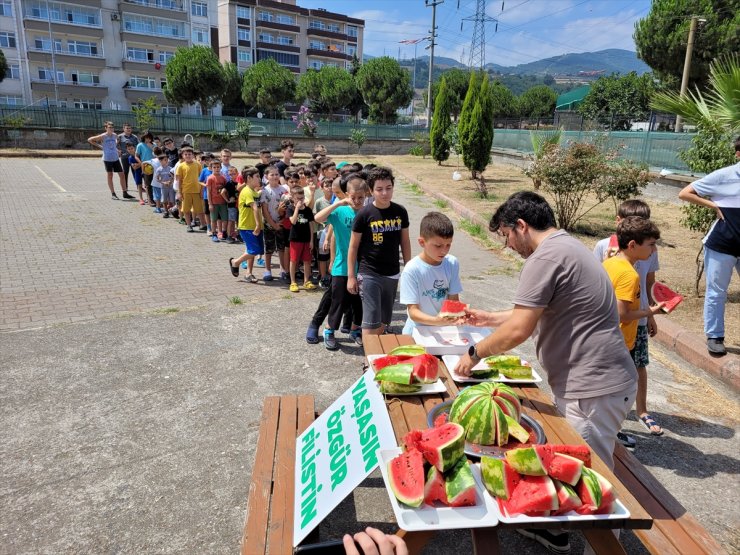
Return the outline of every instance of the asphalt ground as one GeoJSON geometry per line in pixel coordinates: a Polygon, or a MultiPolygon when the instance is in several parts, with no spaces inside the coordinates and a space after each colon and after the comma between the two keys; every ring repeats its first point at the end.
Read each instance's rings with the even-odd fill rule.
{"type": "MultiPolygon", "coordinates": [[[[289,293],[285,284],[249,284],[230,276],[226,261],[241,252],[238,245],[214,244],[203,234],[189,234],[173,220],[164,220],[136,202],[110,201],[100,160],[0,159],[0,413],[3,422],[0,431],[0,553],[234,553],[239,548],[263,398],[268,395],[310,393],[322,411],[361,374],[362,351],[340,335],[341,351],[331,353],[319,345],[307,345],[303,335],[320,296],[319,292],[289,293]]],[[[624,426],[638,439],[637,457],[730,552],[739,552],[738,397],[721,383],[652,342],[649,407],[667,432],[654,439],[631,416],[624,426]]],[[[508,308],[517,282],[518,264],[484,248],[458,229],[452,251],[461,261],[464,300],[479,308],[508,308]]],[[[376,471],[319,527],[323,539],[372,524],[391,530],[395,524],[382,479],[376,471]]],[[[399,183],[395,198],[410,210],[413,253],[420,217],[437,206],[399,183]]],[[[432,554],[470,553],[469,533],[441,531],[425,552],[432,554]]],[[[515,552],[545,553],[538,545],[504,531],[501,544],[515,552]]],[[[629,554],[644,552],[629,531],[620,536],[629,554]]],[[[535,359],[530,341],[517,351],[528,360],[535,359]]],[[[582,551],[581,535],[571,534],[574,553],[582,551]]],[[[394,326],[402,326],[403,308],[396,306],[394,326]]]]}

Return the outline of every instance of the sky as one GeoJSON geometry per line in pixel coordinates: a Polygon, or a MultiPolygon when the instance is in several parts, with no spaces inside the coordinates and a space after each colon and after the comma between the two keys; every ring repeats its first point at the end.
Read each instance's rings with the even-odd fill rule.
{"type": "MultiPolygon", "coordinates": [[[[632,36],[635,22],[646,16],[650,8],[650,0],[502,0],[486,0],[486,14],[498,20],[498,30],[494,22],[488,23],[485,28],[486,48],[485,62],[509,66],[530,62],[567,53],[590,52],[612,48],[635,50],[632,36]]],[[[431,27],[432,7],[425,7],[425,0],[297,0],[298,5],[308,8],[322,8],[365,20],[364,53],[374,56],[399,56],[399,45],[401,60],[414,58],[414,46],[400,45],[399,40],[427,37],[431,27]]],[[[437,8],[438,43],[435,47],[435,56],[444,56],[468,63],[474,23],[462,19],[474,16],[478,0],[444,0],[437,8]]],[[[417,45],[417,56],[429,53],[422,48],[428,43],[422,42],[417,45]]]]}

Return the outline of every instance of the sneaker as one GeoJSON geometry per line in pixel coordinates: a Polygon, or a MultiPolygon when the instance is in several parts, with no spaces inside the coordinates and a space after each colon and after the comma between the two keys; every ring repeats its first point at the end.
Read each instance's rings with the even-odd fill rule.
{"type": "Polygon", "coordinates": [[[299,292],[299,287],[297,283],[291,283],[289,288],[290,292],[294,292],[295,293],[299,292]]]}
{"type": "Polygon", "coordinates": [[[307,290],[312,290],[316,289],[316,285],[309,281],[308,281],[304,283],[303,287],[307,290]]]}
{"type": "MultiPolygon", "coordinates": [[[[236,235],[233,239],[235,243],[243,243],[243,242],[240,236],[238,235],[236,235]]],[[[263,265],[264,267],[264,264],[263,265]]]]}
{"type": "Polygon", "coordinates": [[[258,280],[254,275],[250,274],[244,279],[249,283],[257,283],[258,281],[258,280]]]}
{"type": "Polygon", "coordinates": [[[134,199],[135,197],[131,195],[126,192],[123,192],[122,197],[124,199],[134,199]]]}
{"type": "Polygon", "coordinates": [[[112,192],[111,199],[114,200],[120,200],[118,196],[117,196],[115,192],[113,194],[112,192]]]}
{"type": "Polygon", "coordinates": [[[186,220],[184,218],[180,218],[179,221],[180,224],[186,224],[186,220]]]}
{"type": "Polygon", "coordinates": [[[320,283],[323,288],[329,288],[331,284],[331,277],[329,276],[325,276],[321,278],[320,283]]]}
{"type": "Polygon", "coordinates": [[[570,546],[567,532],[557,534],[548,530],[538,529],[516,529],[517,532],[525,537],[535,540],[553,553],[565,555],[570,553],[570,546]]]}
{"type": "Polygon", "coordinates": [[[309,326],[306,332],[306,342],[310,344],[318,344],[319,342],[318,332],[318,328],[311,326],[309,326]]]}
{"type": "Polygon", "coordinates": [[[241,268],[244,269],[248,269],[248,265],[246,261],[245,261],[241,263],[241,268]]]}
{"type": "Polygon", "coordinates": [[[212,235],[211,238],[212,242],[217,243],[221,242],[220,241],[217,235],[212,235]]]}
{"type": "Polygon", "coordinates": [[[209,237],[213,236],[213,235],[210,230],[208,231],[207,231],[206,235],[209,237]]]}
{"type": "Polygon", "coordinates": [[[187,232],[190,233],[194,232],[194,228],[193,227],[189,225],[188,227],[187,225],[187,232]]]}
{"type": "Polygon", "coordinates": [[[234,238],[230,237],[226,240],[227,245],[228,244],[235,244],[236,242],[234,238]]]}
{"type": "Polygon", "coordinates": [[[259,267],[263,267],[265,266],[265,262],[264,258],[260,257],[259,257],[256,262],[256,266],[259,267]]]}
{"type": "Polygon", "coordinates": [[[360,329],[358,329],[350,332],[350,336],[355,343],[355,344],[359,346],[363,346],[362,333],[360,329]]]}
{"type": "Polygon", "coordinates": [[[617,435],[617,439],[624,447],[632,449],[636,447],[636,442],[635,438],[627,434],[620,431],[617,435]]]}
{"type": "Polygon", "coordinates": [[[170,216],[169,212],[165,210],[163,213],[163,218],[167,219],[167,218],[171,217],[170,216]]]}
{"type": "Polygon", "coordinates": [[[350,334],[351,332],[351,330],[349,326],[343,325],[340,328],[340,332],[344,334],[350,334]]]}
{"type": "Polygon", "coordinates": [[[707,348],[710,355],[725,355],[727,351],[724,345],[724,338],[707,338],[707,348]]]}
{"type": "Polygon", "coordinates": [[[280,279],[284,281],[290,281],[290,278],[287,272],[281,272],[281,274],[280,279]]]}
{"type": "Polygon", "coordinates": [[[263,281],[268,282],[273,281],[274,278],[270,272],[265,272],[264,276],[263,277],[263,281]]]}
{"type": "Polygon", "coordinates": [[[324,339],[324,345],[327,350],[338,350],[338,345],[333,330],[324,329],[323,335],[324,339]]]}
{"type": "Polygon", "coordinates": [[[206,231],[208,229],[207,226],[200,226],[200,231],[206,231]]]}

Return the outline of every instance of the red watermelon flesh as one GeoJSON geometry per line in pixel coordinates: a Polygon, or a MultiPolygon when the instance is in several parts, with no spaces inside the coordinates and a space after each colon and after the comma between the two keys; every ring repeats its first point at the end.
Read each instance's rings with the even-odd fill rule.
{"type": "Polygon", "coordinates": [[[549,444],[544,447],[555,453],[565,454],[583,461],[585,466],[589,468],[591,467],[591,453],[590,448],[586,445],[549,444]]]}
{"type": "Polygon", "coordinates": [[[510,515],[517,514],[528,514],[532,512],[557,510],[559,507],[557,491],[551,478],[547,476],[531,476],[523,475],[519,483],[514,490],[510,499],[505,505],[510,515]]]}
{"type": "Polygon", "coordinates": [[[616,499],[616,493],[613,488],[613,487],[609,481],[601,475],[595,471],[593,471],[596,475],[599,481],[601,487],[602,495],[601,503],[595,513],[598,514],[609,514],[613,512],[614,506],[613,506],[616,499]]]}
{"type": "Polygon", "coordinates": [[[670,313],[684,300],[683,296],[675,292],[665,285],[659,282],[655,282],[651,289],[652,296],[656,303],[665,303],[661,310],[665,313],[670,313]]]}
{"type": "Polygon", "coordinates": [[[552,461],[554,455],[552,451],[548,449],[545,445],[536,444],[532,446],[536,452],[540,459],[543,465],[546,470],[548,469],[552,461]]]}
{"type": "Polygon", "coordinates": [[[404,445],[406,450],[416,449],[421,451],[420,444],[422,434],[421,430],[410,430],[404,437],[402,441],[402,445],[404,445]]]}
{"type": "Polygon", "coordinates": [[[433,423],[434,427],[439,427],[448,422],[449,413],[447,412],[443,412],[440,414],[435,418],[433,423]]]}
{"type": "Polygon", "coordinates": [[[427,473],[427,479],[424,488],[424,503],[431,505],[437,502],[447,505],[447,496],[445,488],[445,484],[444,475],[433,466],[432,465],[427,473]]]}
{"type": "Polygon", "coordinates": [[[391,490],[398,501],[412,507],[418,507],[422,504],[424,497],[424,477],[425,479],[423,456],[418,450],[413,449],[405,452],[389,461],[387,467],[391,490]]]}
{"type": "Polygon", "coordinates": [[[547,466],[546,466],[548,474],[553,478],[574,486],[577,484],[581,476],[583,465],[583,461],[571,456],[559,453],[553,453],[552,457],[547,466]]]}
{"type": "Polygon", "coordinates": [[[421,436],[416,444],[429,464],[433,465],[441,472],[445,472],[451,469],[464,455],[465,429],[458,424],[449,422],[438,427],[428,429],[421,432],[421,436]]]}
{"type": "Polygon", "coordinates": [[[466,304],[459,301],[445,300],[443,303],[439,313],[438,314],[439,317],[448,318],[457,318],[461,317],[465,315],[465,311],[468,309],[469,305],[466,304]]]}
{"type": "Polygon", "coordinates": [[[421,354],[423,355],[416,356],[405,362],[413,363],[413,375],[416,381],[423,383],[432,383],[437,382],[439,370],[439,361],[435,356],[428,354],[421,354]]]}
{"type": "Polygon", "coordinates": [[[576,490],[582,503],[581,507],[575,510],[580,514],[592,514],[599,509],[601,505],[602,495],[600,482],[596,473],[590,469],[584,468],[582,472],[582,476],[576,487],[576,490]]]}
{"type": "Polygon", "coordinates": [[[413,357],[409,355],[388,355],[374,360],[373,365],[374,369],[376,372],[384,367],[404,362],[413,357]]]}
{"type": "Polygon", "coordinates": [[[561,515],[573,510],[575,510],[582,505],[582,503],[574,488],[567,484],[557,480],[553,480],[558,495],[559,509],[554,513],[557,515],[561,515]]]}

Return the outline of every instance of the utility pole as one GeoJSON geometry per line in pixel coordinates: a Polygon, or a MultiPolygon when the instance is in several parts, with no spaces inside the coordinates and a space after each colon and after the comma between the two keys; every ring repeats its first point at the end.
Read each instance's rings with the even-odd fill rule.
{"type": "Polygon", "coordinates": [[[432,82],[434,59],[434,51],[437,27],[436,26],[436,6],[443,3],[445,0],[424,0],[427,7],[431,6],[433,11],[432,20],[432,28],[430,31],[430,44],[428,48],[430,48],[429,70],[427,103],[426,110],[426,125],[427,129],[430,128],[431,118],[432,90],[432,82]]]}
{"type": "MultiPolygon", "coordinates": [[[[680,97],[684,97],[687,90],[693,50],[695,34],[697,29],[698,23],[705,23],[707,20],[695,15],[691,17],[691,18],[686,51],[680,91],[680,97]]],[[[675,132],[679,133],[683,131],[683,122],[681,116],[676,117],[675,132]]]]}

